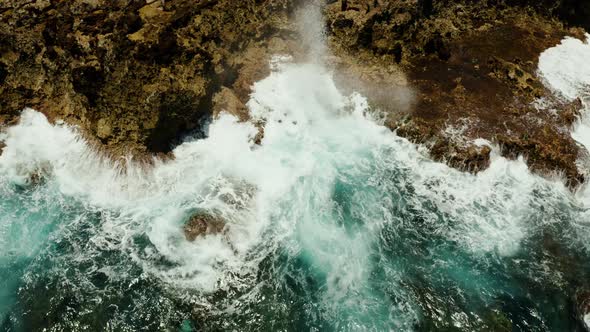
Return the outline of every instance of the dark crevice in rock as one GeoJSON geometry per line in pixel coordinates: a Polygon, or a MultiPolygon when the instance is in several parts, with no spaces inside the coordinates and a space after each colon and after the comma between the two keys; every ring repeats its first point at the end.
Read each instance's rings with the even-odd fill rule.
{"type": "Polygon", "coordinates": [[[5,64],[0,63],[0,85],[3,84],[8,75],[8,69],[5,64]]]}
{"type": "Polygon", "coordinates": [[[193,125],[198,123],[201,118],[207,114],[210,107],[210,101],[204,100],[197,95],[189,91],[183,91],[181,92],[167,93],[161,96],[161,103],[159,109],[159,118],[156,126],[151,132],[146,144],[149,151],[157,153],[167,153],[171,151],[175,145],[179,144],[181,138],[194,129],[193,125]]]}
{"type": "Polygon", "coordinates": [[[433,0],[418,0],[418,5],[420,13],[425,17],[429,17],[432,15],[433,11],[433,0]]]}
{"type": "Polygon", "coordinates": [[[72,83],[75,91],[85,96],[88,100],[89,106],[93,107],[97,105],[97,101],[100,95],[100,91],[105,81],[104,72],[100,68],[92,67],[81,67],[79,68],[75,68],[72,72],[72,83]]]}

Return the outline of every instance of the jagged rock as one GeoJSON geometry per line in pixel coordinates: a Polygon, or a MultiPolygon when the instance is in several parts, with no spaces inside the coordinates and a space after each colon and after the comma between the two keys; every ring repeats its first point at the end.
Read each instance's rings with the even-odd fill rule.
{"type": "Polygon", "coordinates": [[[394,104],[378,103],[390,113],[385,124],[400,135],[428,146],[434,158],[448,163],[452,166],[473,171],[484,169],[489,162],[489,151],[476,149],[467,143],[480,137],[503,146],[502,154],[510,159],[524,154],[531,169],[540,173],[562,172],[567,178],[568,184],[574,187],[585,180],[575,164],[582,152],[568,132],[582,105],[577,101],[569,103],[558,100],[542,84],[536,74],[538,57],[542,51],[557,44],[566,35],[583,36],[580,29],[566,27],[554,18],[566,2],[542,3],[530,1],[483,1],[475,4],[469,1],[394,1],[350,0],[331,3],[326,10],[332,48],[343,54],[360,54],[384,68],[396,63],[407,76],[407,85],[415,89],[414,100],[409,110],[394,104]],[[542,110],[534,102],[542,96],[547,104],[542,110]],[[562,110],[558,114],[550,109],[562,110]]]}
{"type": "Polygon", "coordinates": [[[488,146],[479,146],[472,144],[461,146],[446,147],[442,141],[438,141],[431,149],[432,153],[439,156],[439,158],[445,158],[444,160],[451,166],[464,171],[475,173],[487,169],[490,164],[490,158],[491,148],[488,146]],[[442,151],[438,153],[438,149],[442,149],[442,151]]]}
{"type": "MultiPolygon", "coordinates": [[[[185,132],[198,130],[202,119],[224,108],[244,121],[248,115],[242,105],[247,101],[252,83],[268,75],[268,56],[277,53],[292,53],[297,47],[295,30],[289,20],[298,0],[199,0],[135,1],[76,0],[67,2],[6,0],[0,6],[0,123],[13,124],[25,105],[37,109],[53,120],[59,118],[81,127],[87,138],[93,139],[112,154],[167,153],[185,132]]],[[[329,1],[325,11],[331,47],[337,57],[342,86],[367,94],[373,105],[388,113],[386,125],[418,143],[432,143],[434,157],[459,167],[477,171],[486,165],[486,151],[476,152],[466,143],[480,137],[505,146],[502,153],[510,158],[523,153],[533,169],[542,173],[557,171],[564,172],[573,187],[584,180],[575,163],[581,151],[567,131],[578,111],[575,104],[552,102],[565,112],[557,114],[537,110],[531,103],[536,97],[549,95],[535,75],[538,54],[556,43],[566,34],[582,35],[582,30],[570,29],[554,18],[562,19],[568,24],[588,27],[589,3],[578,0],[543,1],[523,0],[464,1],[428,0],[391,1],[375,0],[329,1]],[[463,128],[461,134],[450,137],[448,128],[463,128]]],[[[262,128],[255,141],[262,141],[262,128]]]]}
{"type": "Polygon", "coordinates": [[[0,155],[2,155],[3,151],[6,146],[6,144],[4,142],[0,141],[0,155]]]}
{"type": "Polygon", "coordinates": [[[590,331],[590,291],[580,291],[576,296],[576,307],[577,317],[581,324],[585,327],[586,331],[590,331]]]}
{"type": "Polygon", "coordinates": [[[77,0],[65,2],[10,0],[0,4],[0,91],[0,123],[14,123],[24,106],[32,107],[46,114],[50,120],[62,119],[81,128],[88,139],[94,139],[110,153],[116,155],[130,153],[137,155],[153,152],[168,152],[186,132],[198,130],[202,119],[211,115],[214,95],[224,87],[233,90],[240,100],[247,99],[251,84],[268,73],[268,58],[283,39],[293,38],[287,24],[288,16],[293,9],[293,0],[242,1],[224,0],[113,1],[95,0],[77,0]]]}
{"type": "MultiPolygon", "coordinates": [[[[542,97],[545,93],[543,86],[539,81],[539,79],[531,73],[517,64],[494,56],[488,62],[490,66],[491,70],[490,74],[495,76],[500,79],[506,80],[513,85],[513,88],[519,90],[523,94],[530,94],[535,97],[538,98],[542,97]]],[[[517,58],[516,62],[520,62],[517,58]]]]}
{"type": "Polygon", "coordinates": [[[143,27],[137,31],[127,36],[131,41],[143,43],[155,43],[159,41],[160,35],[172,18],[173,18],[174,12],[164,11],[159,2],[154,2],[139,9],[139,15],[143,23],[143,27]]]}
{"type": "Polygon", "coordinates": [[[197,213],[191,217],[189,221],[185,224],[184,228],[184,232],[185,236],[188,241],[195,241],[199,237],[208,235],[219,234],[223,232],[226,226],[225,220],[211,214],[205,213],[197,213]]]}

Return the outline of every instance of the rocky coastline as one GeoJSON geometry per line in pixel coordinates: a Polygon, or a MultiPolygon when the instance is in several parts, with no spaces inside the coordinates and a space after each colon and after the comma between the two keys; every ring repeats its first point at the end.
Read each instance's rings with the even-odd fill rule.
{"type": "MultiPolygon", "coordinates": [[[[18,122],[21,110],[28,107],[41,111],[52,122],[63,121],[78,128],[91,145],[108,157],[134,156],[135,160],[148,162],[151,158],[172,158],[172,149],[189,135],[197,138],[205,136],[205,125],[226,111],[242,122],[252,121],[247,105],[253,84],[270,74],[269,61],[274,54],[292,54],[297,59],[305,54],[297,27],[297,14],[305,0],[71,0],[5,0],[0,5],[0,152],[5,148],[1,130],[18,122]]],[[[486,0],[482,1],[412,0],[332,0],[320,2],[325,21],[327,50],[320,61],[334,70],[335,82],[346,92],[358,91],[364,95],[389,130],[426,148],[432,158],[465,172],[478,173],[490,165],[493,146],[498,146],[502,156],[513,159],[523,156],[530,169],[539,175],[561,176],[573,191],[588,180],[579,162],[590,158],[587,150],[573,139],[570,133],[584,106],[581,100],[567,101],[548,89],[537,71],[540,54],[568,36],[585,40],[585,31],[590,31],[590,3],[573,0],[486,0]]],[[[545,262],[551,272],[555,272],[576,295],[560,306],[580,328],[590,329],[590,284],[580,278],[586,271],[579,257],[547,231],[531,235],[533,260],[545,262]]],[[[207,236],[226,239],[232,251],[237,252],[227,237],[237,227],[219,210],[187,209],[183,220],[172,226],[187,242],[197,243],[207,236]]],[[[431,290],[409,284],[422,305],[425,319],[417,329],[438,330],[451,326],[451,322],[440,320],[430,305],[431,290]]],[[[233,210],[245,212],[256,197],[256,186],[246,182],[237,184],[235,193],[216,196],[233,210]]],[[[514,327],[497,302],[489,307],[489,314],[481,319],[482,330],[510,330],[514,327]]],[[[45,176],[42,169],[32,175],[26,185],[37,186],[45,176]]],[[[263,144],[265,122],[260,121],[254,143],[263,144]]]]}
{"type": "Polygon", "coordinates": [[[267,61],[270,54],[284,51],[291,34],[287,17],[294,5],[288,1],[102,1],[26,1],[16,0],[0,3],[0,92],[3,97],[0,103],[0,123],[7,125],[14,123],[23,107],[30,107],[42,112],[51,120],[60,119],[80,127],[88,139],[113,156],[131,154],[139,157],[155,153],[168,153],[186,134],[197,132],[204,119],[211,116],[222,94],[227,101],[228,92],[243,102],[247,100],[251,83],[268,75],[267,61]]]}
{"type": "MultiPolygon", "coordinates": [[[[0,5],[0,94],[0,123],[5,126],[16,122],[23,107],[34,107],[53,120],[60,119],[80,127],[87,138],[105,153],[115,156],[130,154],[138,158],[167,153],[188,134],[197,135],[204,121],[223,110],[235,114],[242,122],[250,119],[246,106],[251,84],[269,74],[268,61],[271,54],[296,52],[298,37],[291,18],[301,1],[285,0],[247,1],[129,1],[80,0],[71,2],[10,0],[0,5]]],[[[589,23],[583,18],[590,10],[582,1],[537,2],[531,1],[486,1],[482,2],[342,0],[328,2],[324,9],[331,53],[338,72],[353,75],[355,83],[350,88],[365,92],[375,107],[387,113],[386,125],[400,135],[428,147],[432,157],[462,170],[477,172],[489,166],[490,147],[474,143],[479,138],[499,145],[504,156],[511,158],[523,155],[533,171],[543,174],[562,173],[569,186],[576,187],[586,179],[575,163],[586,153],[568,134],[581,108],[580,101],[564,102],[544,87],[536,72],[539,54],[568,35],[583,38],[589,23]]]]}

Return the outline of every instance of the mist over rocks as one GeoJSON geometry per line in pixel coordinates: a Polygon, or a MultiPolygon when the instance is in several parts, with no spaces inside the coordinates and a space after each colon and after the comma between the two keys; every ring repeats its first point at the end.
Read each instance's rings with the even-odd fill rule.
{"type": "Polygon", "coordinates": [[[585,153],[570,136],[570,128],[582,108],[580,100],[569,101],[560,99],[545,87],[537,73],[538,58],[543,51],[558,44],[564,37],[570,35],[584,39],[583,30],[575,27],[585,17],[583,11],[586,5],[582,3],[514,1],[486,1],[480,2],[458,1],[377,1],[349,0],[332,2],[326,11],[332,47],[342,53],[355,54],[360,53],[380,61],[383,67],[397,64],[406,75],[408,84],[414,91],[414,100],[410,110],[400,112],[399,107],[384,107],[388,114],[386,125],[400,135],[429,147],[432,157],[458,168],[476,172],[488,167],[490,149],[477,147],[474,141],[480,137],[500,146],[504,156],[512,158],[524,155],[533,170],[545,174],[558,172],[564,174],[569,184],[575,186],[585,181],[575,162],[585,153]],[[564,8],[572,9],[578,15],[559,21],[564,8]],[[540,108],[538,100],[545,101],[540,108]]]}
{"type": "MultiPolygon", "coordinates": [[[[223,112],[234,114],[243,122],[250,119],[246,105],[252,84],[270,74],[269,59],[273,54],[292,54],[301,61],[310,60],[301,54],[311,54],[333,68],[341,89],[358,91],[367,96],[372,105],[387,114],[385,124],[400,135],[428,147],[433,158],[458,168],[474,172],[485,169],[489,163],[489,148],[478,147],[473,141],[481,137],[502,147],[502,155],[513,158],[523,154],[532,169],[541,173],[562,173],[573,187],[585,180],[575,163],[583,153],[568,133],[582,106],[579,101],[564,101],[557,98],[543,85],[537,74],[538,55],[568,35],[584,38],[580,27],[588,28],[588,4],[582,1],[446,1],[418,0],[408,1],[348,0],[317,2],[323,8],[324,18],[303,13],[303,20],[326,20],[325,31],[297,30],[298,8],[307,1],[285,0],[246,1],[206,0],[131,1],[77,0],[68,2],[11,0],[0,3],[0,123],[14,124],[24,107],[32,107],[44,113],[51,120],[62,119],[83,129],[88,138],[111,155],[167,153],[187,135],[199,132],[204,121],[223,112]],[[534,102],[544,100],[543,108],[534,102]]],[[[260,123],[260,143],[264,128],[260,123]]]]}
{"type": "Polygon", "coordinates": [[[590,79],[585,62],[590,46],[565,34],[581,35],[537,8],[505,6],[477,7],[471,2],[401,1],[340,1],[303,6],[287,1],[194,1],[86,2],[8,2],[2,52],[3,105],[33,104],[45,114],[31,109],[2,113],[0,144],[7,144],[0,160],[0,275],[5,277],[0,291],[0,330],[275,330],[450,330],[473,331],[532,330],[582,330],[588,318],[587,291],[590,271],[590,187],[571,192],[560,179],[539,177],[532,173],[563,172],[572,187],[583,180],[573,167],[583,148],[569,144],[576,135],[583,83],[590,79]],[[461,172],[427,157],[425,146],[436,159],[477,175],[461,172]],[[548,91],[546,85],[563,94],[563,99],[548,91]],[[136,158],[111,158],[130,152],[136,158]],[[399,134],[423,145],[419,148],[399,134]],[[155,152],[171,158],[152,158],[155,152]],[[153,160],[148,166],[138,156],[153,160]]]}

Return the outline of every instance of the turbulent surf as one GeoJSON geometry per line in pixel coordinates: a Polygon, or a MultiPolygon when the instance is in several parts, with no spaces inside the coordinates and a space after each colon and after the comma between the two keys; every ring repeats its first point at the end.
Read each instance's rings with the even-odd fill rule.
{"type": "MultiPolygon", "coordinates": [[[[462,331],[516,329],[535,331],[575,330],[580,325],[578,299],[590,288],[590,193],[585,187],[572,194],[558,174],[550,178],[531,174],[523,160],[506,160],[489,141],[478,140],[476,144],[492,146],[492,166],[475,176],[432,161],[423,149],[399,137],[381,124],[379,114],[360,93],[344,94],[336,87],[331,70],[319,63],[299,63],[285,55],[274,58],[271,75],[255,84],[248,106],[253,120],[242,123],[227,113],[209,123],[206,138],[189,138],[174,149],[171,161],[154,160],[149,166],[130,159],[115,161],[101,157],[72,126],[49,123],[43,115],[31,109],[24,110],[17,125],[9,128],[1,137],[6,145],[0,159],[0,324],[2,330],[36,330],[51,325],[50,330],[316,330],[435,330],[445,325],[462,331]],[[225,221],[224,231],[187,241],[182,226],[198,213],[217,215],[225,221]],[[264,123],[264,137],[259,145],[255,143],[259,123],[264,123]]],[[[568,38],[541,56],[539,72],[549,86],[569,99],[589,97],[590,73],[578,70],[590,52],[589,44],[568,38]]],[[[573,136],[583,144],[588,144],[587,116],[582,119],[573,136]]]]}

